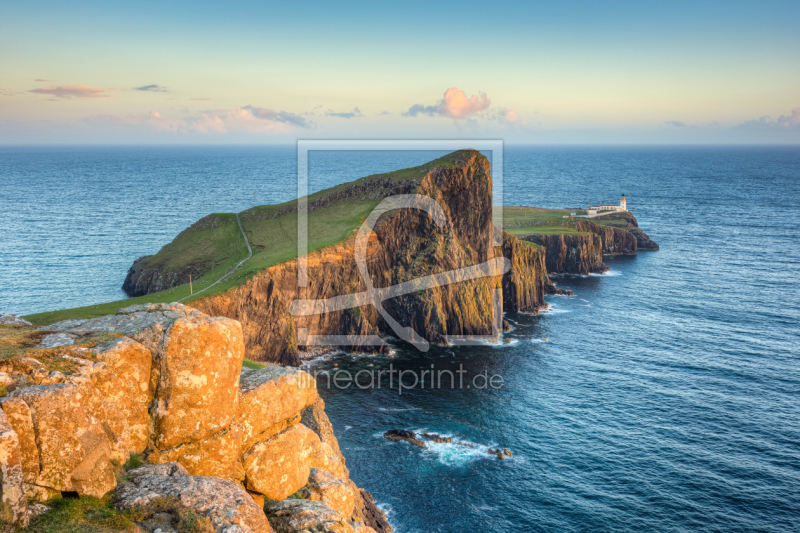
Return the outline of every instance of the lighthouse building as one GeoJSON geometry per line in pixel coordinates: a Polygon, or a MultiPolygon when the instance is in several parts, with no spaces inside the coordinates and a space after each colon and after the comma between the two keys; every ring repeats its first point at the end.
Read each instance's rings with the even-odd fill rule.
{"type": "Polygon", "coordinates": [[[627,211],[627,207],[626,198],[625,194],[622,194],[620,202],[618,205],[605,204],[601,204],[597,206],[590,206],[586,209],[589,214],[593,214],[599,211],[627,211]]]}

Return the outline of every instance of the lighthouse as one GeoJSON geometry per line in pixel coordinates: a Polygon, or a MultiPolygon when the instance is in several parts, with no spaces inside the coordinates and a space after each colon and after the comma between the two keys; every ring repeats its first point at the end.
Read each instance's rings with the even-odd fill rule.
{"type": "Polygon", "coordinates": [[[621,197],[620,206],[620,210],[623,211],[627,211],[626,198],[625,194],[623,193],[621,197]]]}

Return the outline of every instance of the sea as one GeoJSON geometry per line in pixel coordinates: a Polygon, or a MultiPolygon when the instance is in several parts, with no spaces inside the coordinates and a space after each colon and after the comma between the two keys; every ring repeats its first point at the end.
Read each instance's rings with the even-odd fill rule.
{"type": "MultiPolygon", "coordinates": [[[[605,275],[553,277],[558,286],[575,292],[575,297],[548,296],[548,313],[507,315],[511,328],[496,345],[434,347],[425,353],[395,341],[389,354],[369,356],[340,353],[311,363],[353,481],[372,493],[398,533],[487,531],[514,532],[654,531],[789,532],[800,530],[800,147],[784,146],[571,146],[505,146],[502,203],[560,208],[616,201],[623,192],[642,229],[661,247],[660,251],[604,258],[610,269],[605,275]],[[364,386],[382,369],[415,372],[432,368],[465,376],[462,383],[400,389],[385,372],[373,387],[364,386]],[[450,436],[454,443],[432,443],[425,449],[382,438],[392,428],[450,436]],[[338,371],[360,372],[361,382],[346,388],[325,385],[326,377],[338,371]],[[488,448],[508,449],[514,454],[500,461],[488,448]],[[482,386],[480,375],[495,377],[495,387],[482,386]]],[[[122,299],[121,284],[134,258],[155,252],[200,216],[296,199],[296,150],[294,146],[130,147],[5,147],[0,147],[0,311],[26,314],[122,299]]],[[[367,175],[420,164],[442,154],[433,152],[311,152],[309,178],[311,191],[367,175]]]]}

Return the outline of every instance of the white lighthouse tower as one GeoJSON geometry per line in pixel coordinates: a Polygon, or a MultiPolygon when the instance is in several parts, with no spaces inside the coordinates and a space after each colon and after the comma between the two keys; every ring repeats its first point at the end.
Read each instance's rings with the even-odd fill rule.
{"type": "Polygon", "coordinates": [[[626,198],[625,194],[622,194],[620,204],[620,210],[623,211],[627,211],[626,198]]]}

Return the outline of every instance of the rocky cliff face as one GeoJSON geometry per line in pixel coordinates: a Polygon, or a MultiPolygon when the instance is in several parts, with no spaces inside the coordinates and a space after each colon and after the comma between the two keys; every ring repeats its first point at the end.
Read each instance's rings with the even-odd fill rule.
{"type": "MultiPolygon", "coordinates": [[[[493,246],[494,228],[491,221],[492,186],[488,160],[477,151],[458,152],[453,166],[434,166],[412,192],[435,200],[445,214],[440,226],[424,211],[407,207],[381,216],[367,250],[367,268],[374,287],[388,287],[423,277],[480,264],[495,257],[506,257],[513,267],[507,274],[444,285],[392,298],[384,302],[385,310],[403,326],[410,326],[430,342],[443,343],[446,335],[488,335],[492,333],[492,306],[495,289],[502,293],[504,310],[536,310],[544,305],[545,288],[550,285],[545,268],[543,250],[503,233],[503,246],[493,246]]],[[[394,334],[372,305],[308,316],[293,316],[288,309],[293,299],[322,299],[366,291],[354,258],[355,237],[344,242],[310,254],[308,258],[309,284],[301,290],[297,287],[297,261],[290,261],[257,273],[246,285],[194,301],[192,305],[209,314],[234,318],[242,323],[248,358],[298,365],[298,347],[304,344],[303,332],[313,335],[367,335],[394,334]]],[[[362,349],[354,339],[351,349],[362,349]]]]}
{"type": "Polygon", "coordinates": [[[624,229],[633,235],[637,242],[637,250],[642,251],[655,251],[659,250],[658,244],[651,240],[649,236],[644,231],[640,229],[637,220],[632,213],[625,211],[614,215],[625,223],[618,229],[624,229]]]}
{"type": "MultiPolygon", "coordinates": [[[[304,530],[284,523],[285,514],[264,514],[265,499],[276,503],[298,493],[303,519],[321,531],[373,533],[392,530],[370,497],[351,481],[313,378],[301,370],[276,366],[253,370],[242,367],[244,352],[242,329],[237,321],[224,317],[211,317],[180,304],[129,307],[116,315],[92,321],[71,321],[53,326],[66,333],[88,332],[94,324],[104,330],[124,330],[128,335],[89,350],[74,350],[64,355],[80,367],[77,373],[43,372],[36,364],[29,373],[33,386],[20,386],[0,400],[0,519],[24,527],[30,514],[27,499],[45,500],[65,492],[101,497],[118,486],[117,468],[133,453],[141,453],[150,465],[129,473],[132,481],[117,488],[118,505],[124,509],[144,508],[165,498],[178,498],[182,505],[209,519],[215,531],[263,532],[304,530]]],[[[18,379],[4,380],[9,384],[23,383],[18,379]]],[[[9,364],[9,370],[23,367],[9,364]]]]}
{"type": "Polygon", "coordinates": [[[524,237],[524,239],[542,246],[545,250],[547,272],[553,273],[572,273],[577,274],[602,273],[608,269],[602,261],[603,249],[601,236],[591,233],[577,234],[529,235],[524,237]]]}
{"type": "Polygon", "coordinates": [[[634,216],[626,211],[618,215],[627,222],[626,227],[600,225],[590,220],[578,220],[573,228],[581,234],[568,234],[528,235],[521,238],[545,247],[547,271],[553,273],[565,273],[578,274],[601,273],[608,270],[602,259],[603,255],[636,255],[639,249],[658,250],[658,246],[640,229],[634,216]]]}

